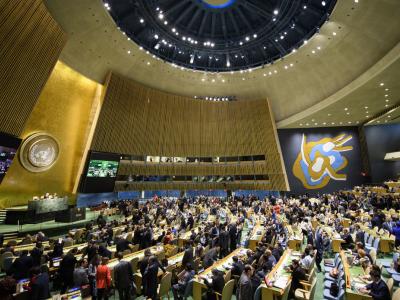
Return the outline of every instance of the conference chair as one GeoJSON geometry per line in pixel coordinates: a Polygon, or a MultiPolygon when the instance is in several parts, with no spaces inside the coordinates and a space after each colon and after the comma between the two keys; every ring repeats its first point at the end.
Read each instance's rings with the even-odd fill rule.
{"type": "Polygon", "coordinates": [[[132,232],[128,233],[128,234],[126,238],[126,239],[128,242],[132,242],[133,236],[132,232]]]}
{"type": "Polygon", "coordinates": [[[133,253],[138,251],[139,249],[139,244],[136,244],[131,247],[131,252],[133,253]]]}
{"type": "Polygon", "coordinates": [[[171,288],[171,284],[172,274],[171,272],[166,272],[161,279],[157,294],[158,294],[158,298],[162,298],[161,299],[165,296],[167,296],[169,300],[170,299],[169,292],[171,288]]]}
{"type": "Polygon", "coordinates": [[[296,300],[313,300],[315,292],[317,279],[315,278],[314,278],[311,284],[303,284],[304,288],[305,289],[301,289],[299,288],[295,290],[295,296],[296,300]]]}
{"type": "Polygon", "coordinates": [[[387,283],[386,281],[389,291],[391,299],[393,296],[394,282],[393,278],[391,278],[387,280],[387,283]]]}
{"type": "Polygon", "coordinates": [[[392,300],[400,300],[400,288],[398,289],[394,292],[394,293],[392,297],[392,300]]]}
{"type": "Polygon", "coordinates": [[[373,248],[372,248],[369,253],[372,259],[372,264],[376,264],[377,255],[377,251],[373,248]]]}
{"type": "Polygon", "coordinates": [[[131,262],[132,272],[135,273],[136,273],[138,268],[139,257],[135,257],[131,259],[130,264],[131,262]]]}
{"type": "Polygon", "coordinates": [[[221,294],[217,292],[214,292],[217,300],[231,300],[233,292],[234,286],[234,280],[229,280],[225,285],[223,289],[221,294]]]}
{"type": "Polygon", "coordinates": [[[229,270],[225,273],[224,278],[225,283],[226,283],[231,280],[231,270],[229,270]]]}

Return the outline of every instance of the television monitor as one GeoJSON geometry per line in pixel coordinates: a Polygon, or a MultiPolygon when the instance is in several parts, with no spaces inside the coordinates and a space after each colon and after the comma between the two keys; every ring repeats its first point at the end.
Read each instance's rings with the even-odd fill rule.
{"type": "Polygon", "coordinates": [[[7,172],[15,156],[19,146],[21,142],[21,139],[15,137],[4,133],[0,133],[0,183],[1,183],[7,172]]]}
{"type": "Polygon", "coordinates": [[[95,159],[89,161],[88,171],[87,173],[87,177],[116,177],[118,169],[119,163],[118,161],[102,160],[95,159]]]}
{"type": "Polygon", "coordinates": [[[121,156],[120,154],[92,151],[88,155],[85,169],[82,176],[79,192],[84,193],[108,193],[114,191],[115,183],[118,173],[118,169],[120,164],[121,156]]]}

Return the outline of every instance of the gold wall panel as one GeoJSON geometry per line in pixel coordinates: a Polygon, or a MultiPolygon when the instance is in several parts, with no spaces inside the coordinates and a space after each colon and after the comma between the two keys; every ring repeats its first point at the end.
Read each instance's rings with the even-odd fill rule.
{"type": "MultiPolygon", "coordinates": [[[[140,166],[121,168],[119,175],[127,174],[152,175],[227,175],[250,174],[269,174],[284,175],[276,132],[267,99],[226,102],[217,102],[205,101],[166,93],[145,86],[117,74],[111,73],[107,79],[107,84],[102,107],[92,144],[92,150],[125,154],[144,155],[193,157],[259,155],[266,154],[266,160],[263,165],[257,167],[247,164],[228,164],[224,166],[190,165],[178,165],[174,166],[163,164],[152,166],[140,166]]],[[[281,184],[276,179],[272,188],[285,186],[285,182],[281,184]]]]}
{"type": "Polygon", "coordinates": [[[41,0],[1,0],[0,5],[0,105],[2,111],[0,115],[0,130],[16,136],[20,135],[29,116],[66,42],[66,35],[49,13],[41,0]]]}
{"type": "Polygon", "coordinates": [[[59,158],[51,169],[42,173],[32,173],[23,168],[16,156],[0,187],[0,207],[7,207],[24,204],[35,195],[40,195],[47,192],[56,192],[60,195],[69,195],[73,201],[72,193],[81,161],[85,160],[84,152],[90,126],[94,126],[91,121],[93,104],[95,106],[96,92],[100,85],[84,77],[61,62],[58,62],[44,88],[26,124],[21,136],[24,139],[33,133],[44,131],[55,137],[59,144],[60,148],[59,158]]]}

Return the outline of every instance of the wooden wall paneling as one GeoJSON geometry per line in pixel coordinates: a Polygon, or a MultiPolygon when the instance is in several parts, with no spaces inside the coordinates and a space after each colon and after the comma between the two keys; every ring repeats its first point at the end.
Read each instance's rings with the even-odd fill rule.
{"type": "MultiPolygon", "coordinates": [[[[229,102],[217,102],[205,101],[164,93],[144,86],[115,74],[111,74],[105,95],[104,102],[92,146],[93,150],[139,155],[178,156],[186,157],[217,156],[266,155],[266,162],[262,165],[229,163],[225,165],[189,164],[175,165],[161,164],[154,167],[149,165],[135,168],[139,173],[150,175],[223,175],[256,174],[283,174],[273,124],[271,118],[267,99],[229,102]]],[[[195,186],[200,189],[206,187],[205,183],[195,186]]],[[[247,188],[252,184],[243,183],[247,188]]],[[[168,185],[176,187],[176,182],[168,185]]]]}
{"type": "Polygon", "coordinates": [[[0,117],[0,130],[19,137],[43,87],[50,75],[66,42],[66,35],[50,15],[41,0],[33,0],[19,1],[5,0],[1,2],[0,17],[0,55],[1,59],[0,70],[0,103],[2,110],[0,117]]]}

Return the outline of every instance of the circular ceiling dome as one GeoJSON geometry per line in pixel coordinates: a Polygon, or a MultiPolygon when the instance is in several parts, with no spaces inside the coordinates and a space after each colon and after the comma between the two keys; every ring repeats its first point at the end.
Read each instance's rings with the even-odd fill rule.
{"type": "Polygon", "coordinates": [[[108,0],[103,3],[121,31],[143,48],[161,59],[177,65],[192,69],[214,72],[240,70],[258,67],[275,61],[294,51],[315,34],[327,19],[335,6],[336,0],[204,0],[131,0],[127,1],[113,0],[108,0]]]}

